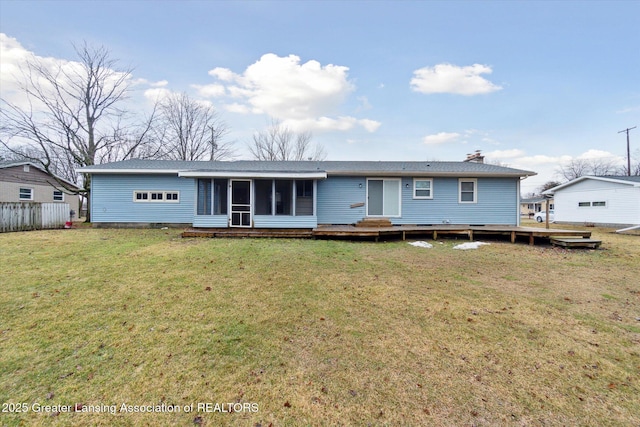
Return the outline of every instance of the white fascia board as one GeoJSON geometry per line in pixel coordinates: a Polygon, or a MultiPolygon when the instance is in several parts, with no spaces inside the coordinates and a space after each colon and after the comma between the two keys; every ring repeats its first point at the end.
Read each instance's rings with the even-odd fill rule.
{"type": "Polygon", "coordinates": [[[180,170],[174,169],[107,169],[86,167],[78,170],[78,173],[89,174],[87,173],[104,174],[176,174],[180,173],[180,170]]]}
{"type": "Polygon", "coordinates": [[[359,176],[396,177],[443,177],[466,178],[525,178],[537,175],[537,173],[533,172],[527,174],[513,173],[459,172],[439,172],[417,171],[365,171],[343,172],[333,172],[329,171],[327,175],[334,176],[359,176]]]}
{"type": "Polygon", "coordinates": [[[246,171],[242,172],[206,171],[183,171],[178,173],[178,177],[207,178],[279,178],[302,179],[326,179],[327,175],[326,172],[252,172],[246,171]]]}
{"type": "Polygon", "coordinates": [[[565,188],[585,180],[592,179],[592,180],[608,182],[627,185],[634,187],[640,187],[640,183],[624,180],[619,179],[602,177],[588,176],[582,176],[568,182],[552,188],[543,192],[542,195],[553,195],[557,191],[561,189],[565,188]]]}

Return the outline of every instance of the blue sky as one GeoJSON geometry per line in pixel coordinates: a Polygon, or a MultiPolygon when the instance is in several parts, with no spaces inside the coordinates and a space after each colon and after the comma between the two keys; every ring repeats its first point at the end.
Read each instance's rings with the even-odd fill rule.
{"type": "MultiPolygon", "coordinates": [[[[324,145],[329,160],[463,160],[467,153],[482,149],[488,160],[540,173],[522,182],[525,193],[553,178],[557,167],[573,158],[608,157],[617,162],[625,162],[626,138],[617,131],[640,124],[640,1],[447,2],[387,1],[289,1],[285,2],[161,1],[0,1],[1,46],[0,91],[5,98],[11,90],[10,64],[21,57],[15,52],[27,51],[42,57],[75,60],[72,43],[87,42],[108,47],[121,64],[133,66],[139,109],[148,108],[150,98],[169,92],[184,92],[214,105],[231,130],[228,139],[237,141],[241,158],[253,132],[264,128],[273,117],[296,129],[313,131],[314,140],[324,145]]],[[[632,151],[640,150],[640,131],[631,131],[632,151]]]]}

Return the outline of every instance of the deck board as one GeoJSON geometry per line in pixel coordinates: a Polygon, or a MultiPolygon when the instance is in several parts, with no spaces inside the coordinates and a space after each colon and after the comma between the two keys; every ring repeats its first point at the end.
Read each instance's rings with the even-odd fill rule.
{"type": "Polygon", "coordinates": [[[474,225],[459,225],[443,224],[441,225],[402,225],[386,227],[369,227],[349,225],[321,225],[313,229],[265,229],[243,228],[189,228],[183,232],[182,237],[266,237],[289,238],[341,238],[366,239],[395,238],[404,240],[408,237],[427,236],[435,240],[439,237],[448,235],[463,236],[471,240],[480,236],[487,236],[506,237],[514,244],[519,236],[528,238],[529,245],[533,245],[536,239],[550,239],[554,237],[577,239],[576,245],[581,242],[587,244],[586,239],[591,238],[591,231],[577,230],[548,229],[533,227],[523,227],[507,225],[490,225],[486,226],[474,225]]]}

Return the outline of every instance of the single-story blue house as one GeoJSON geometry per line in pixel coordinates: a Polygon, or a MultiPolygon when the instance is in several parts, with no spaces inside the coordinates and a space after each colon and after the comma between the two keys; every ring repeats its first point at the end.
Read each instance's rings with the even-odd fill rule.
{"type": "Polygon", "coordinates": [[[353,224],[367,218],[387,218],[395,225],[407,224],[416,225],[455,224],[482,225],[520,225],[520,181],[535,172],[475,162],[328,161],[172,161],[133,159],[82,168],[80,172],[91,175],[90,203],[93,223],[97,225],[139,225],[177,224],[194,227],[299,228],[311,229],[324,224],[353,224]]]}

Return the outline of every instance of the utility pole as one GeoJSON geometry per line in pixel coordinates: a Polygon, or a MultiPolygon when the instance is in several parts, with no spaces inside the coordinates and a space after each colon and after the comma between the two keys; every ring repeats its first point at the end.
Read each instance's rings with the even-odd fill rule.
{"type": "Polygon", "coordinates": [[[627,145],[627,162],[628,170],[627,168],[628,176],[631,176],[631,172],[630,153],[630,146],[629,135],[629,131],[636,128],[636,126],[633,126],[635,127],[625,129],[625,130],[620,131],[617,133],[621,133],[625,132],[626,133],[627,145]]]}

